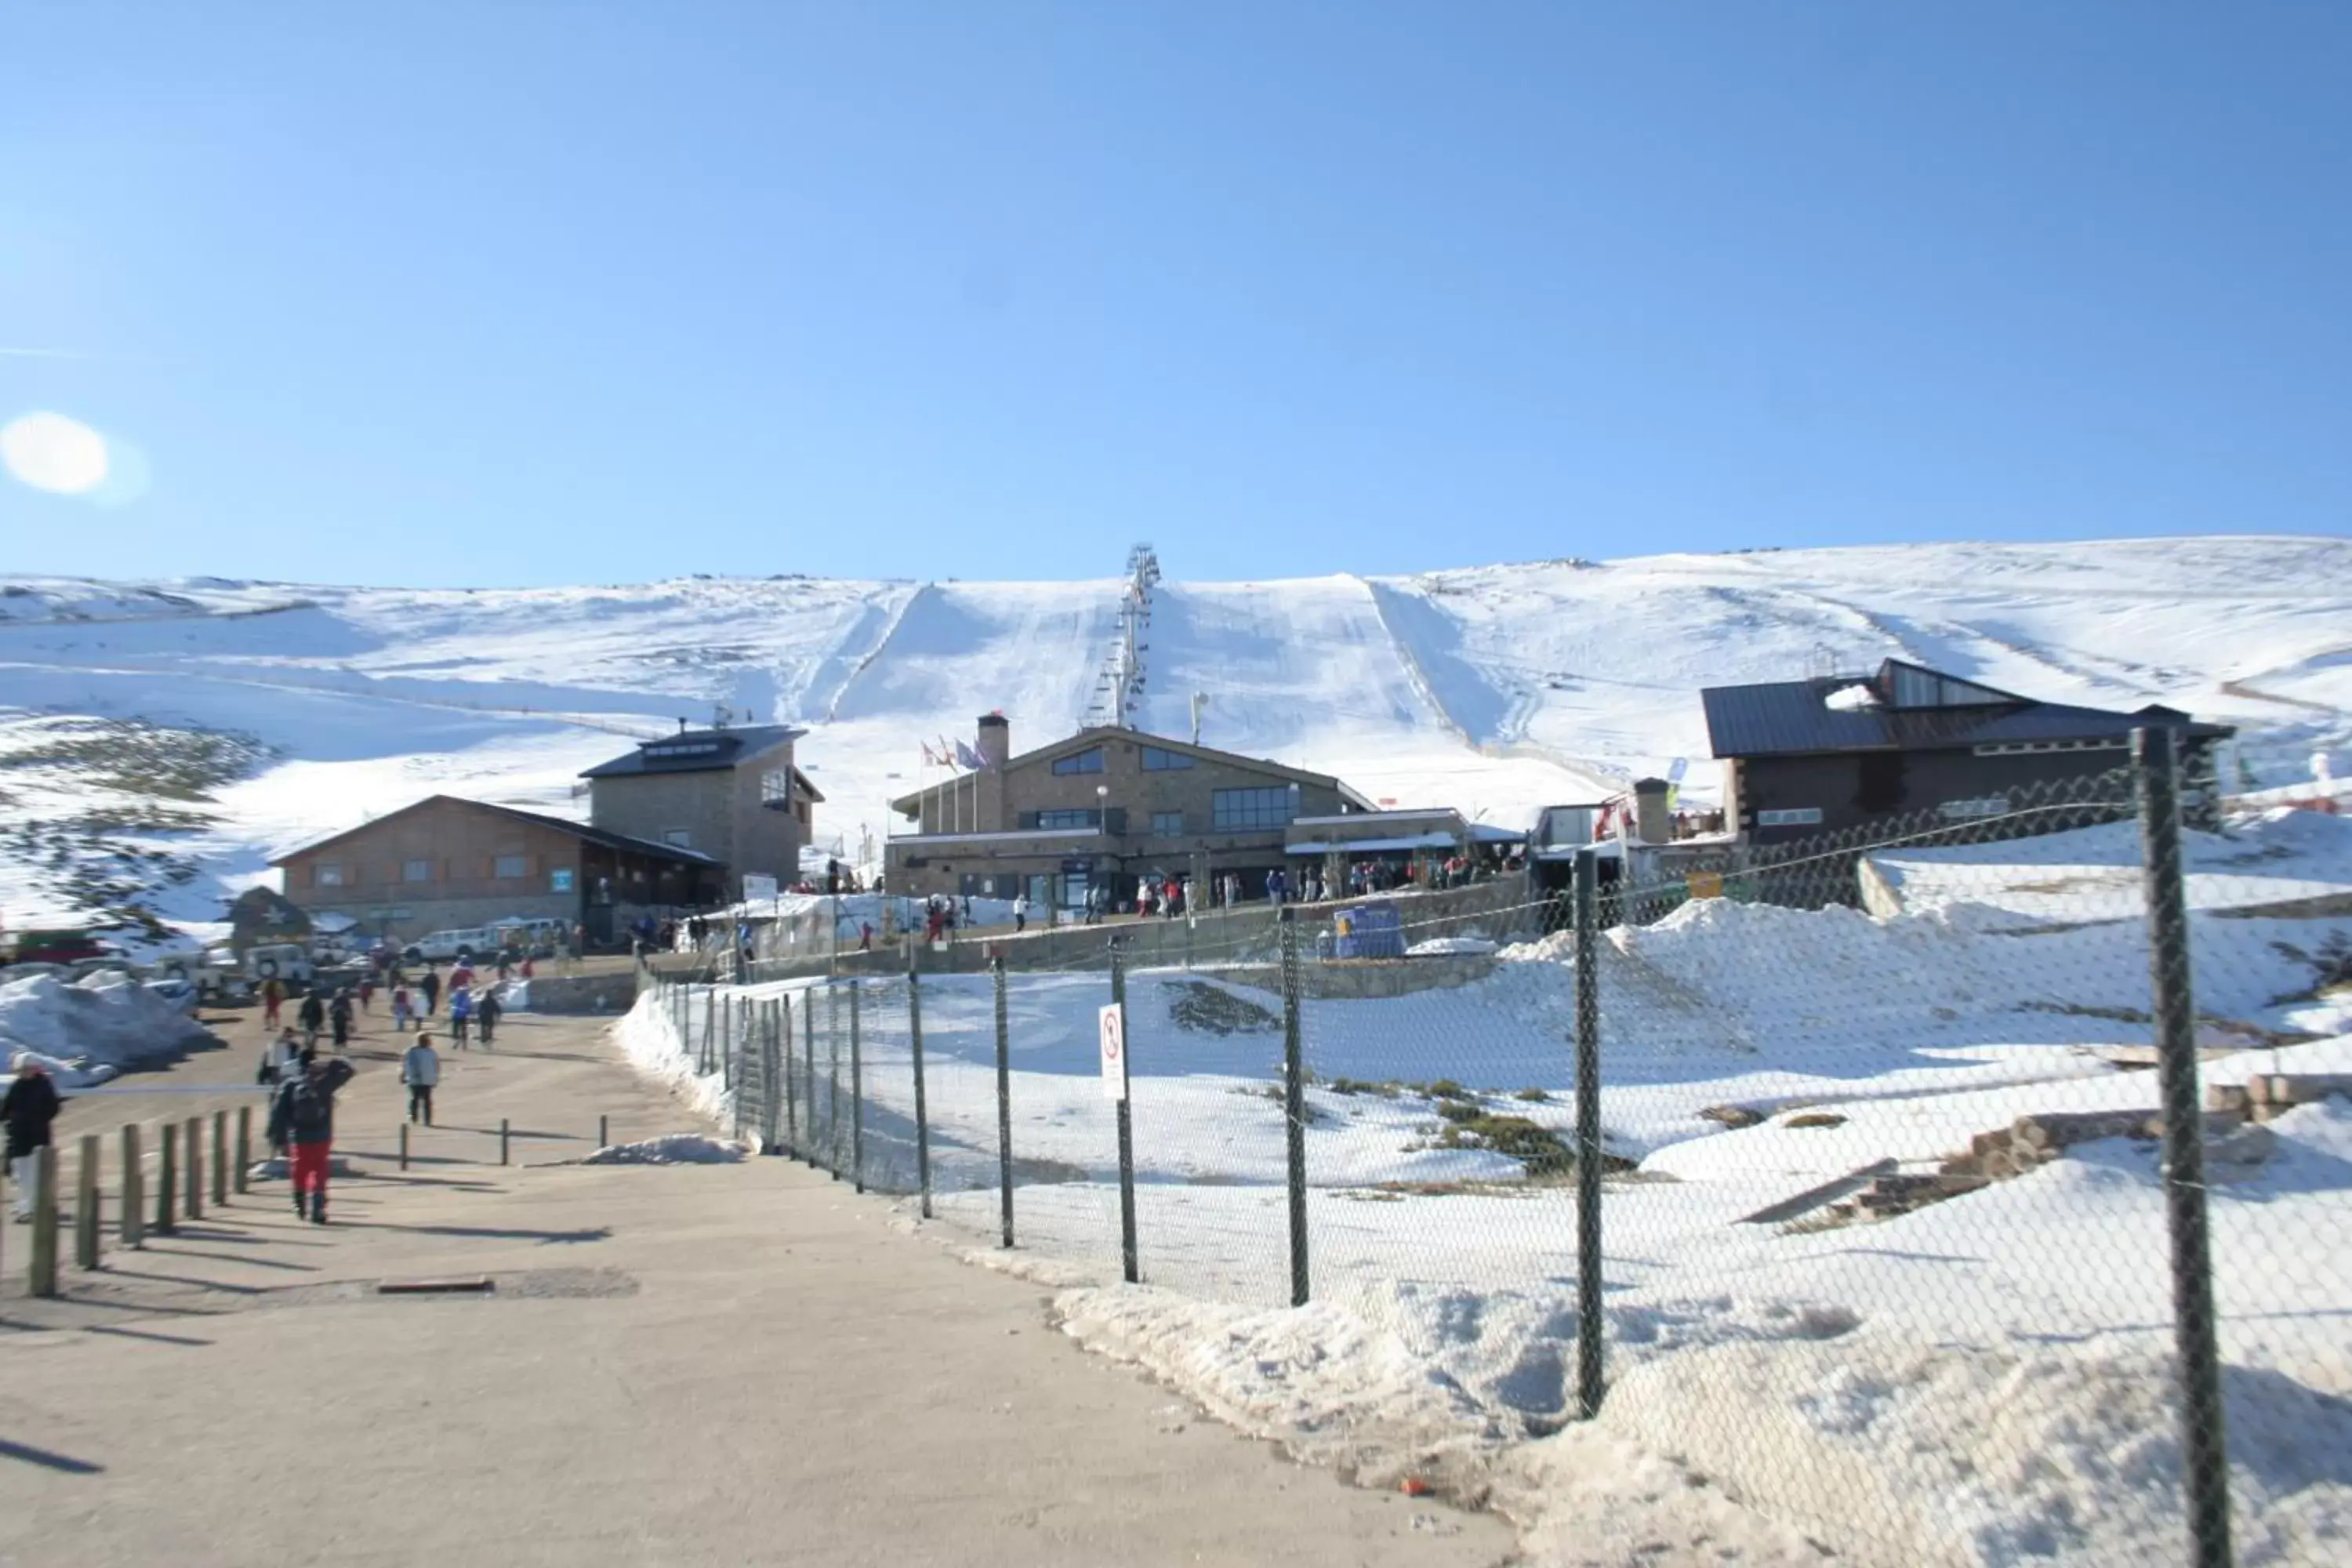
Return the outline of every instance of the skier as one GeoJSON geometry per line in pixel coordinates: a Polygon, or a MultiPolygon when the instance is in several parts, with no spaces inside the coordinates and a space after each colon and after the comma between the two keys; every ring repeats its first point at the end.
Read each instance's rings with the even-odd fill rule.
{"type": "Polygon", "coordinates": [[[16,1187],[16,1219],[19,1224],[31,1221],[38,1192],[39,1152],[52,1142],[52,1125],[62,1100],[42,1064],[28,1052],[19,1051],[13,1058],[14,1080],[0,1100],[0,1119],[5,1124],[5,1155],[16,1187]]]}
{"type": "Polygon", "coordinates": [[[327,1184],[333,1131],[334,1095],[354,1072],[348,1060],[320,1062],[312,1049],[304,1051],[302,1070],[281,1087],[273,1100],[267,1131],[271,1144],[288,1151],[296,1213],[314,1224],[326,1224],[327,1184]]]}
{"type": "Polygon", "coordinates": [[[451,1024],[453,1044],[459,1051],[467,1048],[468,1022],[472,1010],[472,997],[467,986],[453,984],[448,995],[448,1012],[451,1024]]]}
{"type": "Polygon", "coordinates": [[[328,1016],[331,1023],[332,1042],[339,1054],[347,1049],[352,1027],[353,1009],[349,990],[340,990],[328,1008],[328,1016]]]}
{"type": "Polygon", "coordinates": [[[1013,901],[1013,911],[1015,922],[1016,933],[1025,931],[1025,923],[1029,910],[1029,901],[1024,892],[1017,895],[1013,901]]]}
{"type": "Polygon", "coordinates": [[[282,1030],[277,1038],[266,1046],[257,1081],[263,1086],[277,1086],[298,1064],[300,1047],[295,1030],[289,1027],[282,1030]]]}
{"type": "Polygon", "coordinates": [[[494,1026],[504,1010],[499,999],[499,988],[494,986],[484,991],[475,1008],[475,1019],[478,1026],[479,1041],[486,1050],[491,1047],[494,1026]]]}
{"type": "Polygon", "coordinates": [[[415,1037],[414,1044],[403,1054],[402,1080],[409,1091],[408,1119],[412,1122],[433,1126],[433,1091],[438,1081],[438,1054],[434,1050],[431,1033],[420,1031],[415,1037]]]}
{"type": "Polygon", "coordinates": [[[304,1032],[306,1045],[314,1047],[326,1024],[326,1011],[325,1003],[317,990],[313,989],[306,994],[298,1011],[298,1019],[304,1032]]]}

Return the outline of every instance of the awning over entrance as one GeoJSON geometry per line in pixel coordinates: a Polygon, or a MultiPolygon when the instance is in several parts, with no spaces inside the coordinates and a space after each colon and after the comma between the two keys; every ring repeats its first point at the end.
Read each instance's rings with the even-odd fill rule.
{"type": "Polygon", "coordinates": [[[1286,844],[1285,850],[1287,855],[1301,856],[1332,854],[1402,852],[1426,849],[1450,849],[1457,847],[1457,839],[1452,835],[1440,832],[1384,838],[1331,842],[1312,841],[1286,844]]]}

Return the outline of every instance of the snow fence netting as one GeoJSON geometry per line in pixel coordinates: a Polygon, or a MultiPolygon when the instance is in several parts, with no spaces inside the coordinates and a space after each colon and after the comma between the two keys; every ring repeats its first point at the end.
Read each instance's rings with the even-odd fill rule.
{"type": "MultiPolygon", "coordinates": [[[[2163,1098],[2137,775],[2087,767],[2078,777],[1893,814],[1836,836],[1721,837],[1606,849],[1595,867],[1591,953],[1598,1139],[1578,1132],[1579,941],[1571,890],[1541,883],[1389,899],[1394,927],[1330,904],[1293,910],[1287,952],[1272,921],[1219,939],[1211,921],[1118,921],[1003,951],[1003,1100],[998,1093],[999,978],[958,965],[741,989],[792,1017],[780,1146],[919,1209],[926,1163],[934,1223],[1063,1283],[1123,1277],[1118,1113],[1103,1076],[1099,1011],[1123,989],[1137,1278],[1147,1289],[1066,1298],[1068,1331],[1174,1380],[1223,1415],[1370,1476],[1450,1474],[1527,1520],[1579,1507],[1593,1443],[1706,1478],[1769,1526],[1864,1563],[2183,1561],[2192,1531],[2163,1098]],[[1598,1176],[1600,1249],[1588,1275],[1579,1247],[1580,1176],[1598,1176]],[[1598,1412],[1585,1421],[1585,1323],[1598,1323],[1598,1412]],[[1002,1249],[1007,1124],[1015,1247],[1002,1249]]],[[[2286,808],[2230,817],[2189,778],[2179,858],[2189,1029],[2220,1370],[2216,1389],[2239,1563],[2336,1561],[2352,1518],[2352,822],[2286,808]]],[[[737,1115],[721,1052],[698,1059],[724,1116],[737,1115]]],[[[709,988],[687,997],[682,1040],[708,1028],[709,988]]]]}

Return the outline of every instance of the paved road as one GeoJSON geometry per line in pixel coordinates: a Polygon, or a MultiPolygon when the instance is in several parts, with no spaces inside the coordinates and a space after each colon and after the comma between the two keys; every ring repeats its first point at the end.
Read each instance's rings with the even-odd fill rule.
{"type": "MultiPolygon", "coordinates": [[[[1476,1564],[1505,1561],[1510,1538],[1497,1522],[1347,1488],[1202,1420],[1127,1371],[1087,1357],[1049,1328],[1038,1290],[894,1230],[887,1207],[783,1160],[705,1167],[499,1166],[483,1133],[447,1131],[405,1176],[389,1165],[399,1099],[389,1063],[363,1062],[338,1121],[341,1141],[370,1174],[339,1184],[328,1228],[299,1225],[277,1184],[91,1275],[68,1274],[73,1300],[27,1302],[16,1278],[1,1301],[0,1564],[537,1564],[708,1563],[1476,1564]],[[488,1298],[380,1297],[376,1281],[491,1277],[488,1298]]],[[[578,1151],[599,1113],[635,1131],[686,1129],[691,1119],[618,1061],[593,1022],[516,1017],[495,1057],[451,1058],[444,1121],[479,1129],[505,1115],[537,1132],[529,1159],[578,1151]]]]}

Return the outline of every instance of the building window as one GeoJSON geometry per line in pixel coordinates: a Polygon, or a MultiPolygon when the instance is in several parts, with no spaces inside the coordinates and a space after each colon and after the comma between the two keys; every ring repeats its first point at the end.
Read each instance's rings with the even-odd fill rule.
{"type": "Polygon", "coordinates": [[[1091,809],[1043,810],[1036,814],[1036,827],[1040,830],[1071,829],[1098,827],[1100,824],[1100,812],[1091,809]]]}
{"type": "Polygon", "coordinates": [[[1143,771],[1176,771],[1192,768],[1195,761],[1190,754],[1173,752],[1159,747],[1146,745],[1141,748],[1141,767],[1143,771]]]}
{"type": "Polygon", "coordinates": [[[671,828],[664,831],[663,843],[677,847],[692,847],[692,835],[690,830],[683,828],[671,828]]]}
{"type": "Polygon", "coordinates": [[[1213,830],[1219,831],[1285,826],[1290,819],[1291,791],[1282,787],[1214,790],[1213,794],[1213,830]]]}
{"type": "Polygon", "coordinates": [[[315,886],[324,888],[339,888],[345,885],[344,871],[340,863],[320,862],[314,866],[313,882],[315,886]]]}
{"type": "Polygon", "coordinates": [[[1152,812],[1150,821],[1150,832],[1153,837],[1180,837],[1185,832],[1184,815],[1181,811],[1152,812]]]}
{"type": "Polygon", "coordinates": [[[413,883],[431,882],[434,879],[434,862],[428,858],[412,858],[404,861],[403,865],[402,879],[404,882],[413,883]]]}
{"type": "Polygon", "coordinates": [[[504,855],[494,858],[493,877],[499,879],[519,879],[528,876],[528,857],[521,855],[504,855]]]}
{"type": "Polygon", "coordinates": [[[714,754],[721,749],[719,742],[694,742],[680,743],[667,743],[643,747],[643,754],[647,757],[660,758],[714,754]]]}
{"type": "Polygon", "coordinates": [[[1055,759],[1050,764],[1052,773],[1058,775],[1097,773],[1104,772],[1104,756],[1100,746],[1055,759]]]}
{"type": "Polygon", "coordinates": [[[570,868],[558,868],[551,870],[550,876],[551,891],[567,894],[574,889],[574,870],[570,868]]]}
{"type": "Polygon", "coordinates": [[[1822,808],[1808,807],[1758,811],[1757,821],[1759,826],[1787,826],[1818,825],[1823,821],[1822,808]]]}

